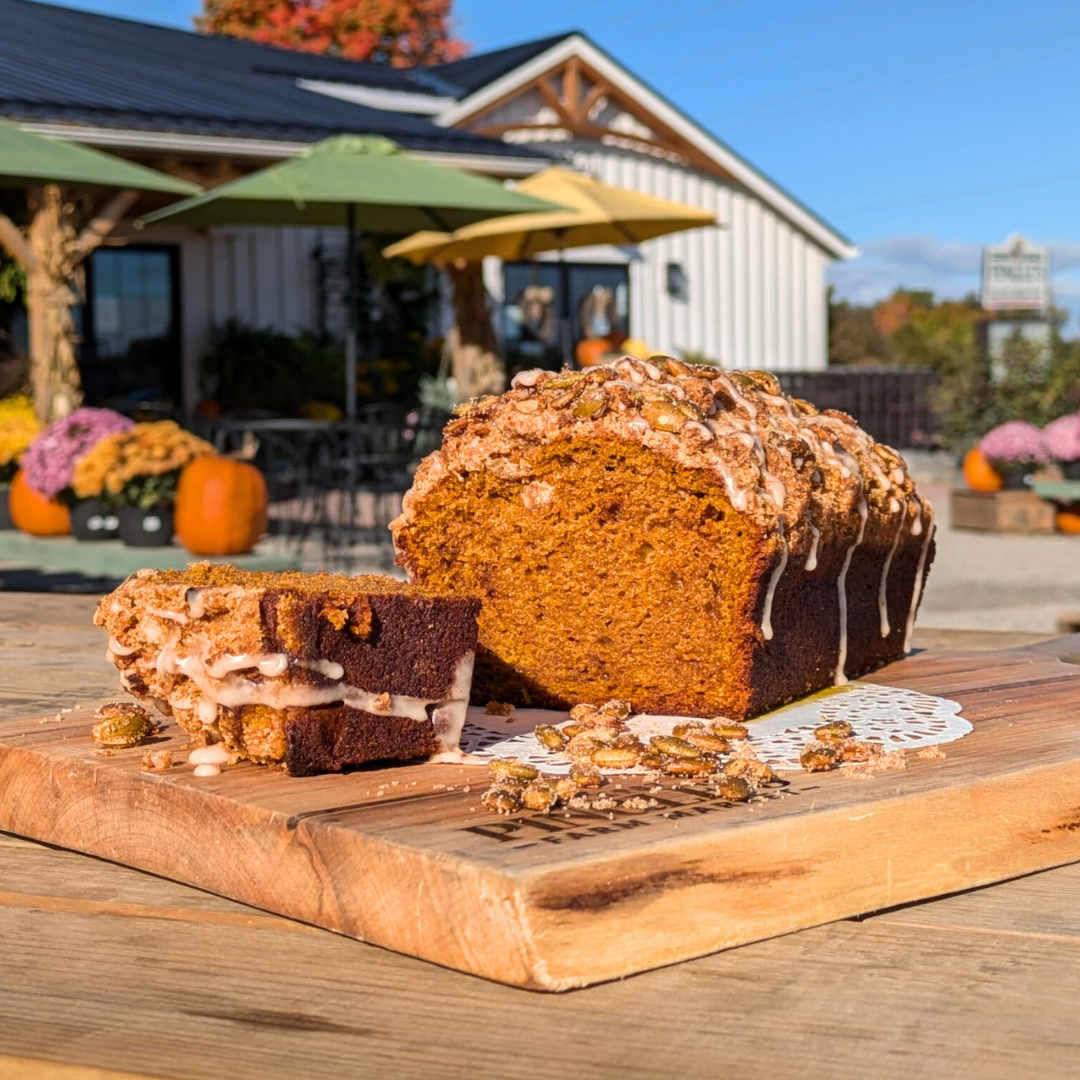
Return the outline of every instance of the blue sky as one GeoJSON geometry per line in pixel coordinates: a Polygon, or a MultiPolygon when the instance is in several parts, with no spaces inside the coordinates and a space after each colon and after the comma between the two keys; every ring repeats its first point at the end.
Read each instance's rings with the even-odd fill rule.
{"type": "MultiPolygon", "coordinates": [[[[832,278],[841,295],[867,302],[901,285],[958,297],[977,285],[980,247],[1016,232],[1052,246],[1056,299],[1080,312],[1080,141],[1076,136],[1080,89],[1080,5],[1062,0],[1032,0],[1024,6],[1002,0],[891,3],[833,0],[812,4],[788,0],[555,0],[456,0],[455,17],[459,34],[480,51],[569,29],[581,30],[858,244],[863,257],[833,269],[832,278]]],[[[189,28],[199,0],[74,0],[71,6],[189,28]]]]}

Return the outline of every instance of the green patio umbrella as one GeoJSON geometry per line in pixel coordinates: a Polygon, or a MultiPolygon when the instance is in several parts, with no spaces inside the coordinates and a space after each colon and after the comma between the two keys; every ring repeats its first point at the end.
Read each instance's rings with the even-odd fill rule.
{"type": "Polygon", "coordinates": [[[81,396],[74,344],[74,323],[70,309],[76,298],[70,284],[80,265],[124,216],[143,190],[184,196],[199,192],[196,185],[72,142],[42,137],[0,120],[0,187],[42,188],[26,233],[0,212],[0,242],[27,271],[32,375],[36,408],[41,419],[50,419],[79,403],[81,396]],[[60,190],[61,185],[86,189],[118,189],[77,235],[68,196],[60,190]]]}
{"type": "Polygon", "coordinates": [[[48,138],[25,131],[6,121],[0,121],[0,185],[11,187],[35,186],[50,183],[77,185],[83,187],[105,187],[188,195],[196,194],[200,189],[195,185],[128,161],[69,141],[48,138]]]}
{"type": "Polygon", "coordinates": [[[355,417],[355,391],[357,324],[356,242],[358,232],[397,236],[428,228],[447,232],[492,217],[554,209],[553,204],[505,188],[496,182],[414,157],[386,138],[343,134],[317,143],[293,158],[143,217],[138,225],[164,223],[197,226],[224,225],[337,226],[347,227],[350,283],[349,323],[346,344],[346,415],[355,417]]]}

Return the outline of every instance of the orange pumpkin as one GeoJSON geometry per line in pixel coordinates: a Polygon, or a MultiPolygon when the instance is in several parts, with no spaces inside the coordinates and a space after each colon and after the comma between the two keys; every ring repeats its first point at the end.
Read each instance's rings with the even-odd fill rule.
{"type": "Polygon", "coordinates": [[[201,555],[222,555],[237,554],[249,551],[264,532],[267,519],[267,490],[263,474],[253,465],[223,457],[203,456],[185,466],[178,483],[175,508],[175,533],[187,551],[201,555]]]}
{"type": "Polygon", "coordinates": [[[9,495],[9,510],[15,527],[31,535],[43,537],[69,535],[71,531],[69,509],[57,500],[46,497],[35,490],[27,483],[23,471],[18,471],[11,485],[9,495]]]}
{"type": "Polygon", "coordinates": [[[604,355],[613,350],[610,341],[606,338],[587,338],[580,341],[575,348],[575,358],[579,367],[585,368],[593,366],[599,363],[604,355]]]}
{"type": "Polygon", "coordinates": [[[1056,515],[1055,522],[1057,531],[1069,534],[1080,534],[1080,507],[1073,505],[1068,508],[1060,510],[1056,515]]]}
{"type": "Polygon", "coordinates": [[[1004,478],[979,449],[973,447],[964,457],[962,470],[965,481],[972,490],[978,492],[996,492],[1004,487],[1004,478]]]}

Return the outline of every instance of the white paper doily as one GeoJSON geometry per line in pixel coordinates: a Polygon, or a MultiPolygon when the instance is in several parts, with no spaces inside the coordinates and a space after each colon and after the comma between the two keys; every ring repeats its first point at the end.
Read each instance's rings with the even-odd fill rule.
{"type": "MultiPolygon", "coordinates": [[[[958,739],[972,731],[972,725],[960,715],[960,705],[955,701],[914,691],[866,684],[852,684],[776,710],[748,723],[751,743],[760,758],[779,771],[799,771],[799,753],[812,738],[813,729],[824,723],[843,719],[851,723],[856,738],[883,743],[885,750],[914,749],[958,739]]],[[[487,714],[483,708],[470,707],[461,740],[462,749],[483,760],[511,756],[552,774],[566,774],[572,762],[564,754],[552,754],[539,744],[532,733],[537,724],[561,725],[570,722],[567,713],[533,709],[516,710],[509,719],[487,714]]],[[[645,742],[654,735],[667,734],[687,717],[640,715],[628,719],[627,726],[645,742]]]]}

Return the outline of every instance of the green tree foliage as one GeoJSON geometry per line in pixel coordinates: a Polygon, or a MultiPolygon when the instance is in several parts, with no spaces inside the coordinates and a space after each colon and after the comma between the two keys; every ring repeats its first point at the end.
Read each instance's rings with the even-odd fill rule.
{"type": "Polygon", "coordinates": [[[829,348],[831,364],[870,364],[893,363],[931,368],[938,378],[930,403],[937,418],[939,439],[950,449],[962,453],[991,428],[1010,419],[1022,419],[1040,426],[1080,407],[1080,342],[1064,340],[1060,332],[1065,313],[1053,311],[1048,343],[1037,343],[1016,332],[999,347],[992,362],[986,344],[985,325],[989,318],[972,295],[962,300],[936,301],[931,293],[899,290],[873,307],[830,302],[829,348]]]}

